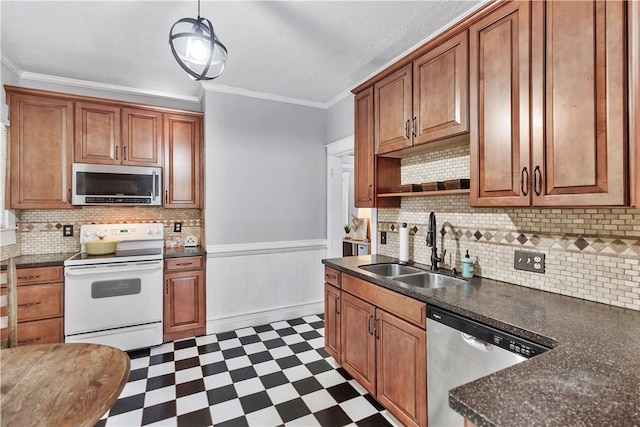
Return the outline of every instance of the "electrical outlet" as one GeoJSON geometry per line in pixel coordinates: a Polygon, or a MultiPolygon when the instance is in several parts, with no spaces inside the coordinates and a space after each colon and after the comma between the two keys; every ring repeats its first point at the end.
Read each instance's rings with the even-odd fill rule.
{"type": "Polygon", "coordinates": [[[514,258],[514,267],[516,270],[531,271],[529,272],[544,273],[545,271],[545,254],[541,253],[533,252],[522,251],[516,250],[514,258]]]}
{"type": "Polygon", "coordinates": [[[174,226],[173,231],[177,233],[181,232],[182,230],[182,222],[178,221],[179,222],[174,222],[174,226]]]}
{"type": "Polygon", "coordinates": [[[381,235],[380,244],[382,245],[386,245],[387,236],[386,231],[381,231],[381,235]]]}
{"type": "Polygon", "coordinates": [[[63,225],[63,236],[66,237],[72,237],[73,235],[73,225],[67,224],[68,225],[63,225]]]}

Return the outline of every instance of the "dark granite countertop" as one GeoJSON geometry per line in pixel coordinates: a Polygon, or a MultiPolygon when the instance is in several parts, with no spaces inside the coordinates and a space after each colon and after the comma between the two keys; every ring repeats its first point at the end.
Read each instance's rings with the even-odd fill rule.
{"type": "Polygon", "coordinates": [[[206,249],[200,246],[195,247],[189,247],[169,248],[165,248],[164,253],[164,258],[173,258],[182,257],[197,256],[206,255],[206,249]]]}
{"type": "MultiPolygon", "coordinates": [[[[449,396],[449,406],[479,426],[583,426],[640,425],[640,312],[588,301],[493,280],[475,277],[462,286],[436,289],[419,289],[358,269],[359,265],[386,262],[398,262],[395,258],[377,255],[324,259],[326,265],[389,289],[495,327],[552,348],[552,350],[513,366],[451,390],[449,396]]],[[[414,264],[427,270],[427,265],[414,264]]]]}
{"type": "MultiPolygon", "coordinates": [[[[63,266],[64,261],[78,253],[76,252],[66,252],[64,253],[40,254],[23,255],[15,257],[14,258],[16,262],[16,268],[42,267],[55,266],[63,266]]],[[[0,263],[0,270],[6,270],[7,266],[7,261],[5,260],[0,263]]]]}

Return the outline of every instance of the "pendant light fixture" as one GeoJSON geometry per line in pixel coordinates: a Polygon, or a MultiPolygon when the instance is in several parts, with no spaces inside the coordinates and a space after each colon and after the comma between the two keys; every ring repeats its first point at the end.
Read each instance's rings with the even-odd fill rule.
{"type": "Polygon", "coordinates": [[[170,31],[169,42],[173,56],[181,67],[195,80],[211,80],[220,76],[224,70],[227,57],[227,49],[219,40],[215,34],[212,24],[208,19],[200,16],[200,0],[198,0],[198,15],[196,19],[190,18],[183,18],[174,23],[170,31]]]}

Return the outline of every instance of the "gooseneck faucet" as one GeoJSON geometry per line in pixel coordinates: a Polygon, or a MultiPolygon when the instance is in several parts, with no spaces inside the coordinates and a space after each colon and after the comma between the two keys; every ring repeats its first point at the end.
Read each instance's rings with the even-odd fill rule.
{"type": "Polygon", "coordinates": [[[442,257],[438,257],[437,251],[436,238],[437,240],[436,231],[436,220],[435,213],[431,211],[429,218],[429,228],[426,237],[426,245],[432,248],[431,259],[431,270],[433,271],[438,270],[438,263],[444,261],[446,254],[446,250],[443,250],[442,257]]]}

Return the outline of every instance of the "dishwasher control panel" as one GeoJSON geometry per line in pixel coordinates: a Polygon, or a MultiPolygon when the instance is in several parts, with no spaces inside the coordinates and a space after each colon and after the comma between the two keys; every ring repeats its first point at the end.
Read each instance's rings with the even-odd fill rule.
{"type": "Polygon", "coordinates": [[[549,350],[549,348],[543,346],[525,339],[465,317],[431,306],[427,306],[427,319],[438,322],[460,331],[462,333],[472,337],[477,341],[481,341],[489,345],[493,345],[522,356],[528,358],[538,355],[549,350]]]}

